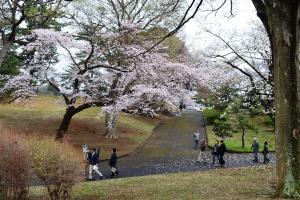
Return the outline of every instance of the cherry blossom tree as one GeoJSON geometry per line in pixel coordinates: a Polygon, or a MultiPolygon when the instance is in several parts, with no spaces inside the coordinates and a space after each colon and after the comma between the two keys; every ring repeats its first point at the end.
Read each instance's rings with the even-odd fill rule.
{"type": "MultiPolygon", "coordinates": [[[[7,80],[7,84],[1,90],[2,93],[9,91],[13,92],[13,100],[20,100],[29,99],[35,92],[38,86],[47,83],[59,92],[63,97],[67,106],[65,115],[57,131],[57,138],[61,138],[67,130],[73,115],[93,105],[101,105],[108,104],[107,96],[114,94],[104,95],[109,86],[103,77],[106,76],[103,70],[117,71],[121,73],[127,72],[126,64],[120,63],[115,58],[118,54],[119,48],[122,44],[116,44],[111,42],[110,38],[114,38],[114,32],[117,31],[117,37],[123,34],[123,30],[131,30],[136,28],[131,22],[136,21],[140,22],[139,27],[143,24],[143,28],[166,21],[164,17],[171,19],[172,13],[178,9],[180,3],[171,1],[168,3],[160,1],[155,5],[150,4],[146,1],[133,1],[125,4],[118,1],[103,1],[96,2],[90,1],[90,4],[74,4],[73,11],[75,11],[74,17],[69,18],[68,23],[73,22],[76,37],[66,33],[46,30],[38,30],[34,31],[31,37],[21,38],[25,40],[33,42],[27,43],[26,49],[28,53],[26,62],[20,75],[15,77],[1,76],[1,80],[7,80]],[[65,51],[71,62],[59,67],[64,73],[56,74],[55,64],[60,59],[56,49],[65,51]],[[156,14],[154,18],[149,18],[149,13],[156,14]],[[89,5],[87,8],[81,5],[89,5]],[[90,8],[97,8],[91,11],[90,8]],[[119,11],[122,7],[123,11],[119,11]],[[104,15],[106,18],[102,19],[104,15]]],[[[41,5],[33,1],[27,4],[17,1],[15,6],[18,8],[29,8],[32,4],[48,9],[55,7],[54,14],[62,7],[62,2],[48,1],[41,5]]],[[[22,10],[18,10],[22,16],[18,22],[21,24],[26,19],[38,15],[43,23],[47,20],[55,15],[44,16],[44,14],[33,13],[33,16],[27,16],[22,10]]],[[[7,7],[10,7],[10,1],[7,1],[7,7]]]]}
{"type": "Polygon", "coordinates": [[[32,52],[32,57],[27,62],[22,69],[22,73],[13,77],[1,77],[7,80],[6,85],[1,90],[1,94],[11,90],[14,100],[22,100],[27,99],[33,96],[39,86],[46,83],[50,85],[60,93],[64,99],[66,107],[66,111],[62,121],[58,129],[56,138],[60,140],[67,131],[72,117],[79,112],[92,106],[105,106],[104,109],[108,116],[111,116],[107,123],[108,127],[114,127],[117,114],[122,110],[134,104],[139,104],[145,108],[147,104],[140,104],[144,100],[148,100],[155,99],[173,107],[184,97],[187,104],[192,102],[191,98],[188,94],[186,87],[187,81],[190,85],[196,84],[196,80],[195,76],[197,68],[194,69],[183,64],[170,61],[161,49],[136,56],[147,49],[147,43],[143,46],[133,40],[139,32],[132,28],[132,25],[125,24],[119,34],[112,35],[108,38],[100,33],[96,34],[94,40],[89,41],[81,40],[81,36],[74,36],[70,34],[58,31],[40,29],[33,31],[32,37],[36,39],[26,46],[26,51],[32,52]],[[69,58],[70,62],[64,66],[56,66],[59,59],[58,48],[64,51],[69,58]],[[124,40],[129,41],[129,34],[133,41],[120,43],[120,40],[124,40]],[[106,45],[98,41],[106,39],[106,45]]]}
{"type": "MultiPolygon", "coordinates": [[[[190,91],[192,86],[197,86],[200,82],[199,76],[195,75],[199,73],[199,68],[189,66],[181,63],[168,60],[168,56],[161,53],[154,52],[150,53],[147,53],[134,61],[130,61],[134,64],[130,70],[126,73],[110,74],[115,77],[115,79],[111,79],[113,83],[111,84],[110,92],[113,103],[110,105],[103,108],[106,117],[107,137],[116,137],[115,130],[116,122],[119,111],[131,109],[132,113],[139,114],[157,115],[162,109],[173,110],[178,107],[179,103],[183,101],[188,105],[194,104],[193,95],[190,91]],[[191,87],[187,87],[188,84],[191,87]]],[[[145,48],[141,48],[130,51],[127,47],[125,52],[131,52],[136,53],[145,51],[145,48]]],[[[126,55],[129,57],[132,55],[126,55]]]]}
{"type": "MultiPolygon", "coordinates": [[[[127,70],[127,72],[109,71],[107,75],[108,95],[114,103],[114,104],[104,108],[106,129],[106,135],[115,137],[115,126],[118,113],[134,104],[128,98],[135,99],[134,105],[147,99],[145,93],[141,91],[142,87],[136,87],[137,83],[141,85],[150,79],[145,79],[143,74],[153,74],[158,73],[158,64],[154,64],[168,55],[163,56],[158,53],[146,52],[153,47],[153,51],[157,51],[154,47],[153,37],[149,37],[149,31],[160,25],[170,24],[176,14],[181,7],[181,2],[172,0],[151,2],[149,1],[118,1],[104,0],[102,1],[94,1],[89,4],[79,2],[72,4],[73,8],[69,9],[71,26],[78,29],[81,37],[88,39],[92,34],[97,42],[101,41],[102,47],[107,49],[104,50],[106,59],[110,65],[114,65],[127,70]],[[106,33],[110,38],[99,38],[99,33],[106,33]]],[[[144,109],[153,110],[149,108],[149,104],[140,103],[139,109],[143,105],[144,109]]],[[[155,86],[156,96],[158,102],[159,87],[155,86]]],[[[148,88],[150,88],[150,82],[148,82],[148,88]]]]}
{"type": "Polygon", "coordinates": [[[116,70],[120,70],[101,61],[101,52],[97,51],[97,55],[100,60],[93,60],[90,55],[91,47],[82,41],[78,41],[71,35],[66,33],[49,30],[39,29],[34,31],[32,37],[36,37],[34,41],[26,46],[26,50],[29,52],[33,52],[32,55],[22,69],[21,74],[13,77],[5,77],[9,79],[1,90],[2,94],[11,89],[13,98],[16,100],[32,97],[35,93],[40,85],[47,83],[50,85],[60,93],[64,99],[66,107],[66,111],[62,121],[57,131],[57,139],[62,138],[64,133],[68,130],[69,123],[75,114],[94,105],[104,105],[105,99],[101,99],[103,91],[104,93],[106,88],[101,85],[102,81],[102,73],[98,68],[108,68],[116,70]],[[64,66],[59,66],[59,68],[62,72],[57,72],[57,66],[54,64],[57,63],[58,55],[57,48],[62,48],[70,59],[72,61],[64,66]]]}

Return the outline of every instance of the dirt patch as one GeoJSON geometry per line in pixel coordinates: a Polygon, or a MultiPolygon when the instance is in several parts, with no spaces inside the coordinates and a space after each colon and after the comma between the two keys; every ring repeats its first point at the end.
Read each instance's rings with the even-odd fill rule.
{"type": "MultiPolygon", "coordinates": [[[[131,129],[124,126],[117,127],[118,139],[109,139],[105,137],[105,128],[102,121],[98,119],[88,118],[74,118],[71,122],[68,132],[65,136],[65,140],[70,144],[75,147],[78,152],[78,154],[82,152],[82,145],[85,144],[89,145],[91,147],[100,147],[101,153],[101,158],[106,159],[110,156],[112,148],[117,148],[120,155],[128,154],[136,148],[143,140],[144,134],[150,134],[148,133],[144,133],[137,129],[131,129]]],[[[11,121],[7,121],[1,122],[1,126],[8,129],[12,129],[16,132],[21,134],[30,135],[49,136],[54,138],[55,134],[60,122],[60,119],[49,117],[51,118],[33,119],[20,119],[18,123],[11,121]]]]}

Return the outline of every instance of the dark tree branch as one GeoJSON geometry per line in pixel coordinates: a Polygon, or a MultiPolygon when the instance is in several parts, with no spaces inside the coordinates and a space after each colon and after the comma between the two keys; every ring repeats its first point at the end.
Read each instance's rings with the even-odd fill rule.
{"type": "Polygon", "coordinates": [[[209,31],[207,31],[207,32],[221,40],[234,54],[244,62],[252,69],[265,81],[273,87],[274,87],[274,83],[270,82],[268,78],[269,77],[266,77],[253,65],[246,59],[237,52],[230,44],[221,37],[220,36],[209,31]]]}
{"type": "Polygon", "coordinates": [[[202,5],[203,1],[204,0],[200,0],[200,1],[197,5],[196,0],[193,0],[185,12],[184,15],[181,20],[177,27],[175,28],[166,35],[163,37],[155,44],[151,47],[149,48],[145,51],[141,53],[134,56],[135,57],[142,55],[152,50],[159,45],[166,39],[172,36],[178,32],[185,24],[195,17],[195,16],[199,10],[201,5],[202,5]],[[193,11],[191,16],[188,17],[188,15],[195,4],[196,5],[196,7],[194,11],[193,11]]]}

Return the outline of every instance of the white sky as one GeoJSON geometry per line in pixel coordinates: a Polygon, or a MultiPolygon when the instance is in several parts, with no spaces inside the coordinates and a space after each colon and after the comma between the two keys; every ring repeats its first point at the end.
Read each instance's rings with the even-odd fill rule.
{"type": "Polygon", "coordinates": [[[253,22],[253,20],[258,20],[255,9],[251,1],[252,0],[236,0],[233,8],[235,16],[228,18],[229,14],[229,9],[225,8],[220,11],[216,15],[211,13],[208,17],[207,14],[209,13],[199,12],[197,16],[186,24],[183,30],[180,34],[183,38],[186,43],[186,45],[191,52],[198,51],[204,48],[214,39],[209,34],[205,33],[204,29],[208,29],[213,32],[217,33],[221,31],[222,35],[226,34],[226,32],[229,34],[246,28],[249,24],[253,22]]]}

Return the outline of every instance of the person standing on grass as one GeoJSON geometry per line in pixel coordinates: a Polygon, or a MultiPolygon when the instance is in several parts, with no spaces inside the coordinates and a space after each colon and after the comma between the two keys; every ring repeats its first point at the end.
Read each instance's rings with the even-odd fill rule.
{"type": "Polygon", "coordinates": [[[205,139],[203,139],[200,144],[200,152],[198,157],[197,162],[200,162],[207,163],[205,152],[207,148],[207,144],[205,139]]]}
{"type": "Polygon", "coordinates": [[[194,143],[194,149],[196,150],[197,149],[200,137],[200,135],[198,131],[198,129],[196,129],[193,135],[194,143]]]}
{"type": "Polygon", "coordinates": [[[268,142],[266,140],[264,143],[264,148],[262,154],[263,152],[264,158],[263,164],[264,162],[264,164],[268,164],[270,160],[269,159],[267,156],[269,152],[268,146],[268,142]]]}
{"type": "Polygon", "coordinates": [[[253,157],[254,155],[253,163],[258,163],[258,156],[259,148],[259,144],[256,138],[254,138],[254,140],[252,144],[251,148],[253,151],[253,157]]]}
{"type": "Polygon", "coordinates": [[[223,139],[220,141],[219,152],[219,163],[221,167],[224,167],[225,163],[224,156],[226,152],[227,151],[226,146],[223,139]]]}
{"type": "Polygon", "coordinates": [[[216,157],[219,161],[219,142],[217,139],[216,142],[213,148],[212,153],[213,163],[211,164],[215,164],[216,157]]]}
{"type": "Polygon", "coordinates": [[[91,150],[91,158],[89,159],[90,163],[89,170],[89,175],[88,179],[91,180],[93,179],[93,171],[97,173],[102,181],[103,178],[103,175],[102,174],[99,170],[99,167],[98,166],[100,161],[99,160],[99,156],[96,152],[96,150],[97,149],[93,148],[91,150]]]}
{"type": "Polygon", "coordinates": [[[116,148],[113,148],[113,152],[110,159],[109,164],[111,168],[111,176],[113,177],[117,177],[118,173],[117,164],[117,159],[116,148]]]}

